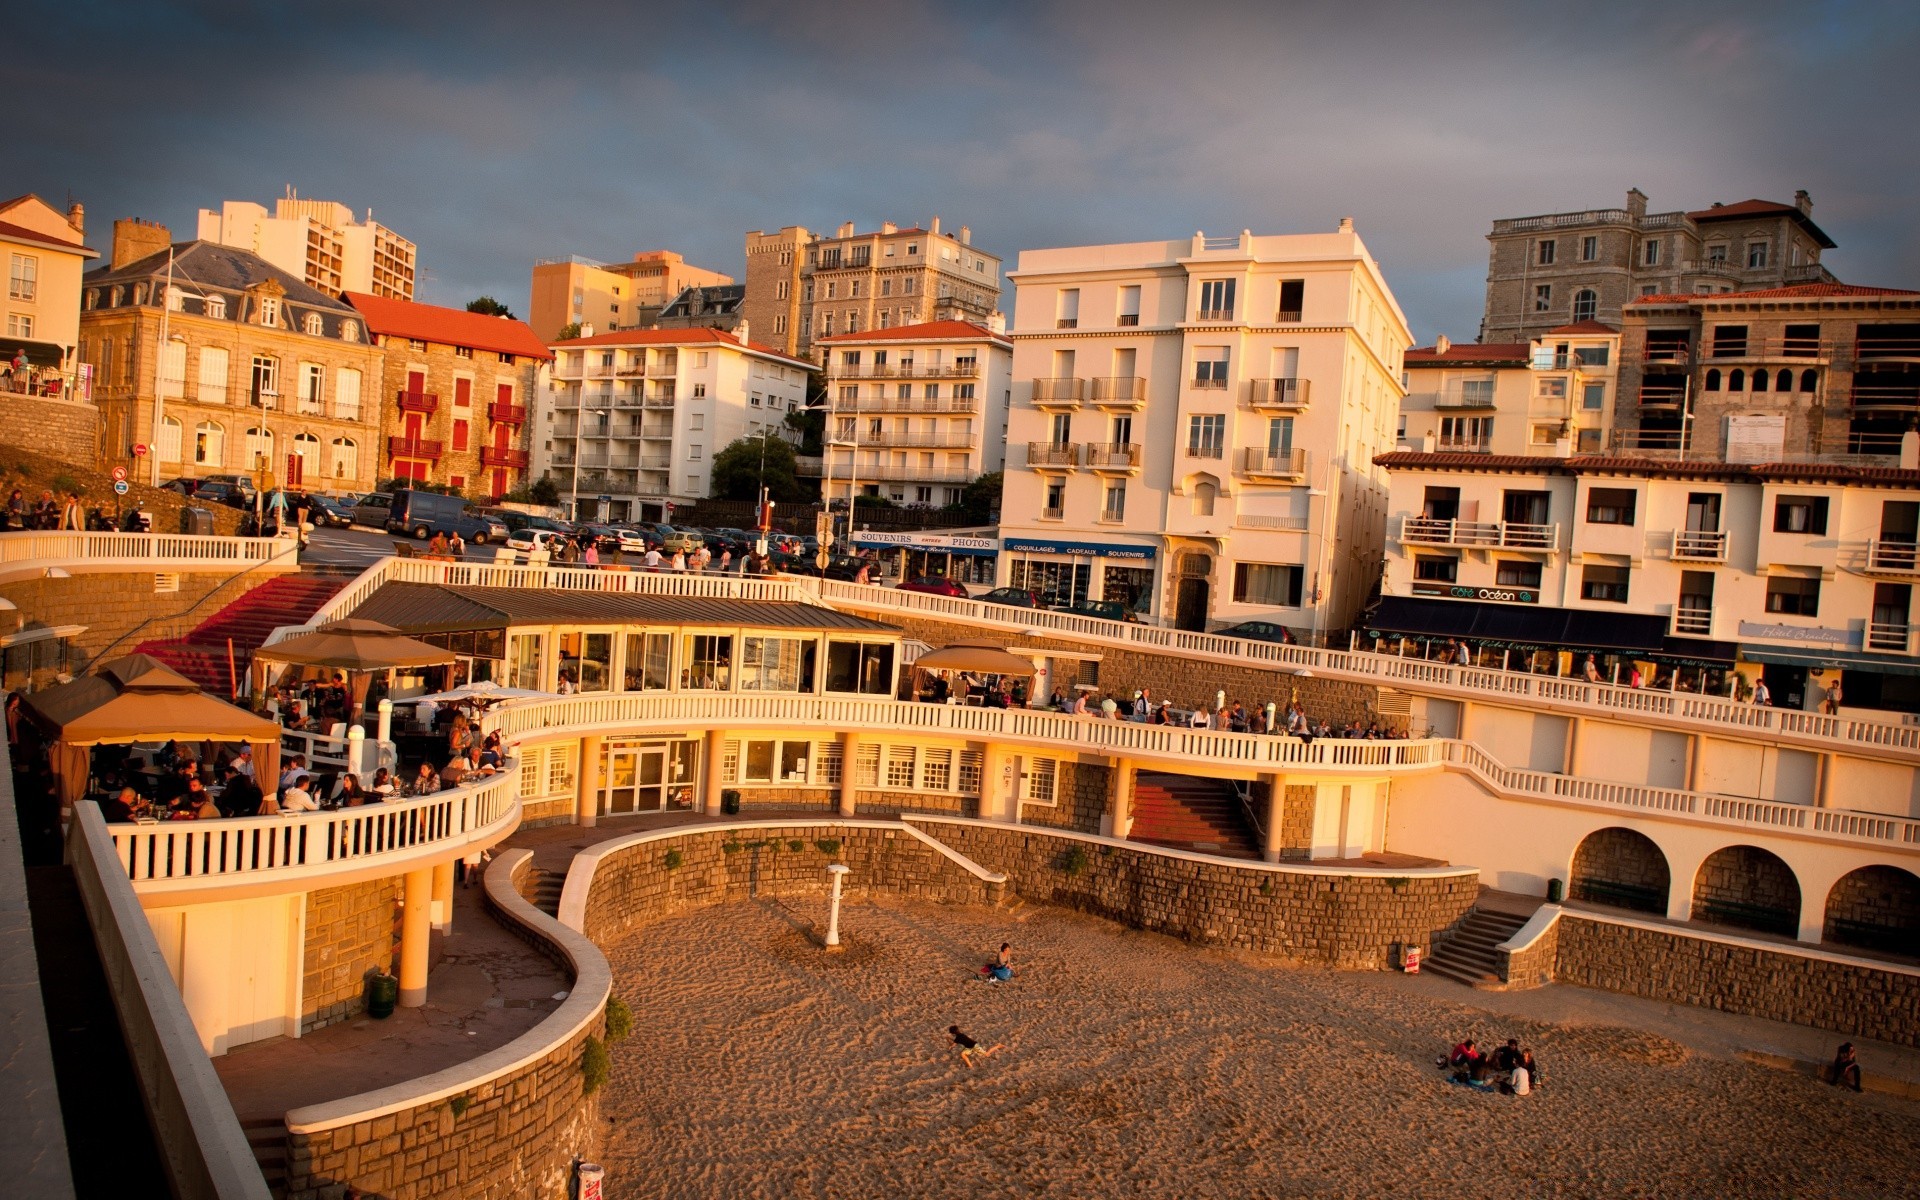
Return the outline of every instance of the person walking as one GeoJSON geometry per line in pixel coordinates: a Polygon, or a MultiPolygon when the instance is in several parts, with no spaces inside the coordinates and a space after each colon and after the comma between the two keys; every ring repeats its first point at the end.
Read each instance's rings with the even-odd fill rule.
{"type": "Polygon", "coordinates": [[[982,1047],[978,1041],[965,1033],[956,1025],[950,1025],[948,1030],[951,1043],[958,1048],[961,1058],[970,1069],[975,1066],[974,1057],[987,1058],[1005,1047],[998,1043],[990,1047],[982,1047]]]}
{"type": "Polygon", "coordinates": [[[1771,694],[1764,677],[1756,680],[1753,689],[1751,702],[1754,706],[1767,707],[1772,706],[1771,694]]]}
{"type": "Polygon", "coordinates": [[[60,531],[84,531],[86,526],[80,496],[77,491],[70,491],[61,512],[59,526],[60,531]]]}
{"type": "Polygon", "coordinates": [[[1828,1082],[1834,1086],[1848,1088],[1856,1092],[1862,1091],[1862,1077],[1854,1046],[1851,1042],[1845,1042],[1839,1046],[1834,1060],[1828,1070],[1828,1082]]]}

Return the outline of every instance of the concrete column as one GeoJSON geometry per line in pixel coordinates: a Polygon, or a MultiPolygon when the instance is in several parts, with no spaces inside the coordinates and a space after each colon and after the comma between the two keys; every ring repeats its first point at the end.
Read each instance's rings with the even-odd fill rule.
{"type": "Polygon", "coordinates": [[[722,786],[721,763],[724,738],[723,731],[711,728],[705,734],[702,759],[703,809],[707,816],[720,816],[722,809],[722,786]]]}
{"type": "Polygon", "coordinates": [[[1130,835],[1136,764],[1133,760],[1117,757],[1109,759],[1109,780],[1106,812],[1102,814],[1101,829],[1102,835],[1124,840],[1130,835]]]}
{"type": "Polygon", "coordinates": [[[1688,734],[1686,738],[1686,749],[1684,791],[1697,791],[1697,778],[1702,739],[1696,734],[1688,734]]]}
{"type": "Polygon", "coordinates": [[[1816,757],[1815,806],[1823,808],[1830,806],[1830,783],[1833,767],[1833,753],[1819,753],[1816,757]]]}
{"type": "Polygon", "coordinates": [[[428,972],[431,898],[434,870],[429,867],[409,872],[404,876],[399,984],[399,1006],[418,1007],[425,1004],[428,972]]]}
{"type": "Polygon", "coordinates": [[[600,774],[600,762],[603,740],[600,736],[589,736],[582,739],[580,746],[580,760],[577,771],[576,824],[592,829],[597,823],[597,809],[601,787],[600,774]]]}
{"type": "Polygon", "coordinates": [[[454,864],[452,859],[432,866],[431,921],[434,930],[445,933],[451,929],[454,876],[454,864]]]}
{"type": "Polygon", "coordinates": [[[1470,700],[1463,698],[1459,701],[1457,738],[1464,742],[1472,741],[1471,729],[1472,723],[1471,719],[1473,706],[1470,700]]]}
{"type": "Polygon", "coordinates": [[[1585,718],[1576,716],[1569,720],[1565,760],[1565,774],[1572,776],[1582,775],[1581,753],[1585,722],[1585,718]]]}
{"type": "Polygon", "coordinates": [[[838,807],[839,815],[850,818],[856,815],[857,801],[856,772],[856,762],[860,741],[859,735],[852,731],[844,731],[840,733],[841,768],[838,796],[838,807]]]}
{"type": "Polygon", "coordinates": [[[981,801],[980,812],[983,819],[1019,824],[1019,810],[1017,768],[1013,749],[1005,744],[988,742],[984,746],[981,801]]]}
{"type": "Polygon", "coordinates": [[[1286,776],[1279,774],[1263,774],[1258,779],[1268,790],[1265,840],[1263,848],[1263,858],[1269,862],[1280,862],[1282,851],[1282,827],[1284,815],[1286,776]]]}

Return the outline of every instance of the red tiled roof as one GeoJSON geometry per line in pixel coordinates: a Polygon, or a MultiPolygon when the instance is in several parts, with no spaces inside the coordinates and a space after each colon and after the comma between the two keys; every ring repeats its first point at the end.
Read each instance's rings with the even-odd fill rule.
{"type": "Polygon", "coordinates": [[[1450,451],[1438,452],[1394,451],[1375,456],[1373,463],[1388,468],[1466,468],[1486,470],[1519,470],[1546,473],[1560,468],[1566,460],[1548,456],[1503,455],[1450,451]]]}
{"type": "Polygon", "coordinates": [[[1845,463],[1799,462],[1735,463],[1705,459],[1683,461],[1619,455],[1593,455],[1572,457],[1504,455],[1457,452],[1394,451],[1374,457],[1374,464],[1391,469],[1470,470],[1543,474],[1641,474],[1741,480],[1779,479],[1824,480],[1839,483],[1876,483],[1920,487],[1920,470],[1892,467],[1862,466],[1845,463]]]}
{"type": "Polygon", "coordinates": [[[803,359],[795,358],[764,344],[753,342],[742,343],[732,332],[706,327],[681,329],[640,329],[616,331],[551,343],[552,349],[598,346],[624,346],[718,344],[735,346],[773,357],[809,370],[818,370],[816,365],[803,359]]]}
{"type": "Polygon", "coordinates": [[[1614,334],[1619,332],[1616,328],[1595,320],[1589,319],[1548,330],[1548,335],[1597,335],[1614,334]]]}
{"type": "Polygon", "coordinates": [[[0,221],[0,236],[27,241],[46,246],[62,248],[78,254],[97,257],[99,253],[77,241],[71,241],[8,222],[0,221]]]}
{"type": "Polygon", "coordinates": [[[987,338],[1002,342],[1010,342],[1007,337],[975,323],[953,320],[946,320],[918,324],[827,336],[816,340],[825,343],[913,340],[975,340],[987,338]]]}
{"type": "Polygon", "coordinates": [[[1696,223],[1769,216],[1786,216],[1803,226],[1824,248],[1834,248],[1837,244],[1814,223],[1808,215],[1793,205],[1754,198],[1730,204],[1717,204],[1706,209],[1689,212],[1684,215],[1696,223]]]}
{"type": "Polygon", "coordinates": [[[1846,298],[1884,296],[1920,296],[1920,291],[1839,283],[1820,282],[1751,291],[1723,293],[1665,294],[1637,297],[1629,303],[1633,305],[1671,304],[1699,300],[1726,301],[1744,301],[1757,299],[1846,298]]]}
{"type": "Polygon", "coordinates": [[[543,359],[553,357],[545,345],[523,321],[355,292],[344,292],[341,298],[360,313],[372,333],[543,359]]]}
{"type": "Polygon", "coordinates": [[[1405,365],[1442,365],[1462,363],[1509,363],[1523,366],[1530,361],[1530,346],[1526,343],[1491,343],[1487,344],[1452,344],[1443,354],[1431,346],[1409,349],[1402,355],[1405,365]]]}

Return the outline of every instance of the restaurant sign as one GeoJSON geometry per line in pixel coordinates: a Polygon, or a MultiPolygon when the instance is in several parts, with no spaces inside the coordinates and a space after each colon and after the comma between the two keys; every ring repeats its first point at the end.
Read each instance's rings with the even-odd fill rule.
{"type": "Polygon", "coordinates": [[[1412,595],[1484,602],[1538,604],[1539,594],[1535,589],[1504,587],[1481,587],[1427,583],[1413,583],[1412,595]]]}
{"type": "Polygon", "coordinates": [[[1746,621],[1740,621],[1738,629],[1739,637],[1747,638],[1822,644],[1859,648],[1863,635],[1850,630],[1826,627],[1804,627],[1746,621]]]}

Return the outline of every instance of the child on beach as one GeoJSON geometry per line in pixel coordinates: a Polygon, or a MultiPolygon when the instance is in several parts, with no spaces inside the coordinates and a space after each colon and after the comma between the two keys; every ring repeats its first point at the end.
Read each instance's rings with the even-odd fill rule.
{"type": "Polygon", "coordinates": [[[1003,1048],[1003,1044],[996,1044],[989,1048],[982,1048],[977,1040],[964,1033],[957,1025],[950,1025],[948,1030],[952,1044],[959,1048],[962,1059],[970,1069],[976,1066],[972,1058],[976,1055],[983,1058],[988,1057],[1003,1048]]]}
{"type": "Polygon", "coordinates": [[[1011,944],[1003,941],[993,961],[981,967],[980,972],[987,983],[998,983],[1010,981],[1012,977],[1011,954],[1011,944]]]}

